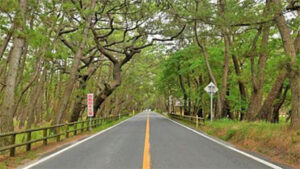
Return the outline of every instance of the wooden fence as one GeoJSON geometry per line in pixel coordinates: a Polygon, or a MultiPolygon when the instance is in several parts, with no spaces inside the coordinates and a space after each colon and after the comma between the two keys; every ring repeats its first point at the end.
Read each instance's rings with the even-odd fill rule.
{"type": "Polygon", "coordinates": [[[190,116],[182,115],[171,113],[167,114],[172,118],[181,120],[188,121],[196,125],[197,128],[199,124],[202,125],[200,124],[204,125],[205,123],[205,119],[197,116],[190,116]]]}
{"type": "Polygon", "coordinates": [[[52,126],[33,129],[8,133],[0,134],[0,139],[6,138],[8,140],[9,144],[6,146],[1,147],[1,144],[0,147],[0,152],[8,151],[9,149],[9,155],[11,156],[15,156],[16,148],[26,146],[26,151],[31,151],[31,144],[39,142],[43,142],[43,145],[47,145],[49,139],[56,138],[57,143],[58,142],[62,140],[62,135],[66,138],[69,138],[73,133],[73,136],[77,135],[79,132],[82,133],[85,131],[88,131],[90,127],[95,127],[99,126],[103,124],[103,122],[109,122],[120,119],[123,116],[127,116],[130,114],[122,114],[124,115],[111,116],[104,118],[93,118],[90,123],[90,120],[79,121],[75,122],[56,125],[52,126]],[[36,132],[41,132],[42,137],[32,139],[32,135],[38,133],[36,132]],[[17,141],[17,136],[20,136],[23,135],[23,139],[19,144],[17,141]],[[25,142],[24,140],[25,137],[25,142]]]}

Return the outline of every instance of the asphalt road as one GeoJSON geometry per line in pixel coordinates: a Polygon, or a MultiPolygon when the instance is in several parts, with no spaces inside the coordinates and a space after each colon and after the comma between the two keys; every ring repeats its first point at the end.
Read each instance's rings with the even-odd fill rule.
{"type": "MultiPolygon", "coordinates": [[[[243,169],[263,169],[279,167],[259,158],[249,155],[244,155],[227,147],[221,143],[217,143],[197,133],[171,121],[156,113],[150,112],[149,117],[150,130],[149,133],[149,148],[150,164],[152,169],[243,169]]],[[[145,156],[144,152],[146,124],[147,118],[147,113],[143,112],[117,126],[112,128],[78,144],[60,151],[30,165],[26,168],[39,169],[82,169],[86,168],[97,169],[140,169],[144,167],[143,163],[145,156]]]]}

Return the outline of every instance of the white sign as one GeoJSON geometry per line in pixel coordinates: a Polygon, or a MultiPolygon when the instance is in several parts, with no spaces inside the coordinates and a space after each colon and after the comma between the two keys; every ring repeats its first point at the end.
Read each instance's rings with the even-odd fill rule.
{"type": "Polygon", "coordinates": [[[210,95],[210,118],[212,122],[213,120],[213,115],[214,117],[213,110],[213,94],[215,94],[218,90],[218,89],[214,83],[210,82],[205,88],[205,91],[209,93],[210,95]]]}
{"type": "Polygon", "coordinates": [[[176,106],[178,107],[183,106],[180,100],[176,100],[175,105],[176,106]]]}
{"type": "Polygon", "coordinates": [[[93,101],[94,101],[93,96],[95,96],[91,93],[90,93],[88,94],[87,95],[87,103],[88,117],[93,117],[94,116],[93,101]]]}
{"type": "Polygon", "coordinates": [[[218,89],[214,83],[210,82],[205,88],[204,90],[209,93],[212,94],[216,93],[218,90],[218,89]]]}

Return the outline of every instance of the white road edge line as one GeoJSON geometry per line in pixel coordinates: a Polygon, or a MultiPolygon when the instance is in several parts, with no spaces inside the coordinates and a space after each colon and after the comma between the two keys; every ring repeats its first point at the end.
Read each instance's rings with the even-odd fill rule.
{"type": "Polygon", "coordinates": [[[167,119],[176,124],[180,125],[180,126],[185,128],[197,134],[202,136],[203,137],[212,141],[229,149],[236,152],[241,154],[245,156],[261,163],[274,169],[281,169],[283,168],[276,165],[259,158],[242,151],[238,149],[225,144],[215,139],[208,136],[193,129],[177,122],[162,115],[161,116],[167,119]]]}
{"type": "Polygon", "coordinates": [[[135,116],[131,117],[130,118],[123,121],[110,127],[99,132],[82,140],[75,143],[65,148],[54,153],[39,160],[35,162],[24,167],[23,169],[30,169],[30,168],[35,166],[58,155],[70,149],[75,147],[76,146],[77,146],[82,143],[87,141],[101,134],[106,132],[107,131],[116,127],[135,117],[135,116]]]}

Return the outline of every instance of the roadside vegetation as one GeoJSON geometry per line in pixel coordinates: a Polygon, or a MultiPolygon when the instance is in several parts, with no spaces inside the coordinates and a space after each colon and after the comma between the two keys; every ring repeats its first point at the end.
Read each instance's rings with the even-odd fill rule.
{"type": "MultiPolygon", "coordinates": [[[[257,135],[256,141],[274,146],[272,140],[263,137],[278,135],[288,150],[285,157],[293,161],[300,154],[291,149],[299,143],[297,134],[300,127],[300,0],[267,0],[263,1],[251,0],[238,1],[234,0],[148,0],[39,0],[0,0],[0,133],[5,133],[48,125],[58,124],[86,119],[86,94],[94,93],[94,107],[95,117],[103,117],[151,108],[160,111],[201,117],[207,120],[211,119],[209,96],[203,89],[212,81],[220,90],[214,95],[213,116],[217,121],[205,130],[226,139],[240,142],[239,138],[248,139],[244,133],[257,135]],[[287,116],[286,123],[280,123],[280,115],[287,116]],[[256,127],[252,132],[251,125],[256,127]]],[[[11,139],[0,139],[0,147],[8,145],[11,139]]]]}
{"type": "Polygon", "coordinates": [[[221,119],[223,120],[218,120],[212,123],[208,122],[205,126],[200,126],[200,129],[208,134],[215,136],[223,140],[228,141],[239,147],[244,149],[261,153],[267,156],[276,161],[283,162],[287,164],[293,165],[295,167],[299,168],[300,164],[300,130],[291,130],[288,123],[282,122],[276,124],[272,124],[265,122],[241,122],[235,121],[228,119],[221,119]]]}
{"type": "Polygon", "coordinates": [[[212,136],[216,137],[222,140],[229,142],[238,148],[244,151],[252,153],[256,152],[268,159],[291,166],[295,168],[300,168],[300,153],[299,155],[300,147],[300,130],[295,130],[290,128],[289,124],[285,122],[285,118],[280,118],[280,122],[275,124],[270,123],[262,121],[250,122],[245,121],[241,122],[236,120],[224,119],[216,120],[212,122],[206,121],[204,125],[200,125],[196,128],[195,124],[185,120],[181,120],[173,119],[188,126],[212,136]]]}

